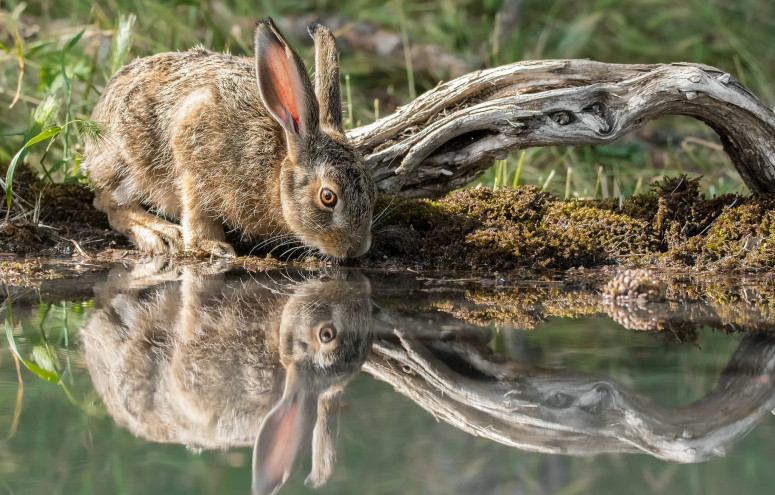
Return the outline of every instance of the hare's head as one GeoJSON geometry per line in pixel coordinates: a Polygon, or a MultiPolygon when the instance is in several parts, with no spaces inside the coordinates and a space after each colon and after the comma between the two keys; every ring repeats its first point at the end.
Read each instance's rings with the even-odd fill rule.
{"type": "Polygon", "coordinates": [[[306,483],[317,487],[324,483],[332,473],[335,462],[338,424],[338,399],[345,386],[360,369],[371,348],[373,325],[371,314],[370,289],[368,279],[358,274],[352,273],[337,279],[310,280],[298,287],[283,308],[280,326],[279,352],[281,361],[286,370],[286,380],[283,396],[264,421],[256,441],[253,460],[253,490],[255,494],[274,493],[287,481],[309,427],[314,423],[312,438],[312,470],[306,483]]]}
{"type": "Polygon", "coordinates": [[[370,226],[376,195],[376,187],[359,154],[347,141],[343,127],[339,80],[338,54],[332,32],[319,24],[309,29],[315,41],[316,57],[316,74],[314,91],[301,58],[289,45],[271,20],[267,19],[258,24],[255,34],[255,58],[259,89],[263,104],[284,130],[289,153],[281,168],[280,191],[284,220],[304,244],[317,248],[322,254],[338,258],[358,257],[368,250],[371,240],[370,226]]]}

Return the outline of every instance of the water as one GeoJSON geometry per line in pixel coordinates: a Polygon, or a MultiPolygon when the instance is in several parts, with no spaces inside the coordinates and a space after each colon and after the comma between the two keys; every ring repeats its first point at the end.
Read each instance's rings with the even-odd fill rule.
{"type": "Polygon", "coordinates": [[[775,337],[772,318],[773,284],[739,278],[732,283],[683,281],[668,286],[666,301],[606,303],[583,276],[530,280],[493,276],[482,279],[452,274],[442,278],[348,270],[241,272],[216,267],[174,267],[158,262],[42,282],[38,288],[10,288],[5,310],[7,345],[0,355],[0,492],[18,494],[85,493],[146,494],[283,492],[318,493],[561,493],[766,493],[775,482],[772,411],[775,407],[775,337]],[[24,362],[14,360],[13,344],[24,362]]]}

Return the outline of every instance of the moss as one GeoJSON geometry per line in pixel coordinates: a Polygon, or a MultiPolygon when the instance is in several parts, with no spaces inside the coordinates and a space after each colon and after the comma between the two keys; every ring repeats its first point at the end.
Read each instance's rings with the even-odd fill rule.
{"type": "MultiPolygon", "coordinates": [[[[709,269],[757,269],[775,266],[775,197],[726,195],[706,200],[699,191],[699,180],[681,176],[658,183],[646,194],[630,198],[620,204],[618,200],[561,201],[533,187],[491,189],[479,188],[458,192],[438,201],[393,200],[376,229],[374,247],[365,264],[401,263],[422,268],[507,270],[519,267],[542,268],[561,268],[620,264],[665,267],[691,267],[709,269]]],[[[375,211],[381,211],[388,202],[384,198],[375,211]]]]}

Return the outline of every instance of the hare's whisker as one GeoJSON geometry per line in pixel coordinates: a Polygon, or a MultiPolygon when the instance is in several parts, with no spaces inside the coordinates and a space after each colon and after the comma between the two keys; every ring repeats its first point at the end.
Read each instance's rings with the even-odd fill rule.
{"type": "Polygon", "coordinates": [[[395,193],[391,198],[390,202],[383,208],[381,212],[379,212],[372,220],[371,225],[372,229],[376,224],[390,209],[392,205],[398,194],[399,193],[395,193]]]}

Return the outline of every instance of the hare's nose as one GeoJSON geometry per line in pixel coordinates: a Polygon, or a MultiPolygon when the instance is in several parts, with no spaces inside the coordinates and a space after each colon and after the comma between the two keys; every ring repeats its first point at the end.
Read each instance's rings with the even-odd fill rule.
{"type": "Polygon", "coordinates": [[[371,236],[372,235],[368,234],[359,245],[350,247],[347,253],[348,258],[355,258],[360,256],[366,253],[370,247],[371,241],[371,236]]]}

